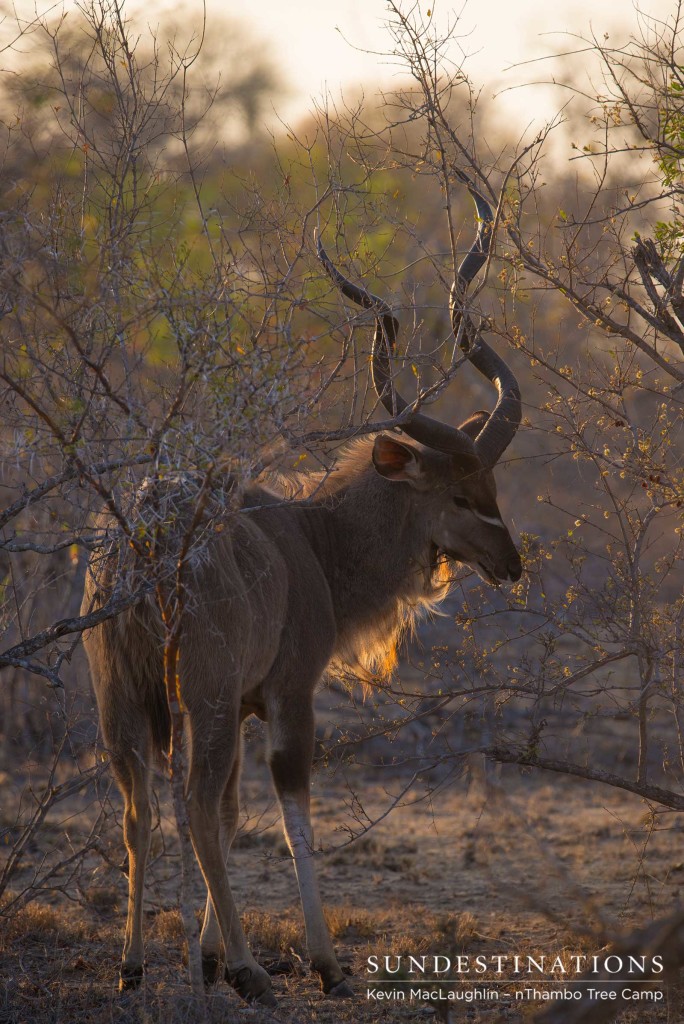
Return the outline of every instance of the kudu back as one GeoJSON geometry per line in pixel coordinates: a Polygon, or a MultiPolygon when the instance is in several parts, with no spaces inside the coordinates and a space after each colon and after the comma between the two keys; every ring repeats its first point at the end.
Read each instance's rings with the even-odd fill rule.
{"type": "MultiPolygon", "coordinates": [[[[249,951],[228,881],[226,861],[237,828],[241,722],[252,713],[267,722],[270,768],[299,885],[310,961],[328,995],[352,994],[336,959],[324,917],[316,878],[309,808],[310,773],[314,746],[313,692],[331,662],[373,670],[390,659],[399,634],[415,608],[443,597],[450,561],[468,564],[490,583],[516,581],[522,573],[519,555],[498,510],[492,469],[520,425],[520,398],[516,380],[504,362],[479,336],[462,306],[467,286],[487,257],[492,216],[487,202],[469,185],[479,213],[478,236],[460,268],[452,290],[452,324],[474,366],[495,384],[498,397],[493,413],[478,413],[456,428],[412,410],[393,387],[390,362],[398,326],[386,303],[341,276],[318,243],[318,257],[343,294],[375,314],[372,370],[376,392],[412,443],[385,433],[351,444],[328,477],[305,498],[287,499],[276,489],[255,484],[244,492],[241,508],[214,537],[206,554],[191,570],[186,584],[194,600],[183,621],[179,674],[189,736],[186,800],[194,847],[209,891],[200,941],[206,980],[216,980],[220,971],[245,1000],[275,1006],[270,978],[249,951]]],[[[139,983],[143,972],[142,908],[145,867],[150,841],[150,771],[156,757],[168,749],[170,725],[163,680],[161,634],[152,604],[143,603],[90,630],[85,640],[106,745],[124,800],[124,836],[129,856],[129,904],[120,980],[122,989],[139,983]]],[[[89,610],[104,603],[115,582],[113,559],[92,557],[82,607],[89,610]]]]}

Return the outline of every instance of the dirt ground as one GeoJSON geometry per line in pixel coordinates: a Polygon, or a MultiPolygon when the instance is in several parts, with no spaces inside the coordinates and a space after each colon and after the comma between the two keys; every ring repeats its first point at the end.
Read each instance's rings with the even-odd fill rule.
{"type": "MultiPolygon", "coordinates": [[[[342,1002],[323,998],[307,966],[296,883],[267,784],[260,744],[250,742],[243,786],[245,822],[231,858],[231,880],[252,946],[264,962],[283,956],[292,972],[273,977],[280,1008],[274,1013],[247,1007],[222,983],[209,995],[210,1015],[214,1021],[369,1022],[428,1020],[436,1014],[434,1002],[379,998],[381,971],[372,975],[367,959],[400,956],[561,956],[597,953],[609,939],[670,911],[680,898],[684,874],[681,827],[676,814],[651,815],[642,800],[622,792],[562,777],[486,768],[476,756],[457,778],[427,777],[406,791],[407,770],[360,764],[318,771],[312,791],[321,886],[340,962],[351,975],[356,999],[342,1002]],[[349,844],[349,836],[381,818],[366,835],[349,844]]],[[[141,990],[122,998],[115,989],[123,934],[126,887],[118,794],[92,788],[54,811],[28,854],[14,891],[20,891],[52,846],[65,854],[107,807],[101,838],[69,885],[50,889],[11,917],[0,938],[0,1023],[5,1024],[82,1024],[100,1022],[167,1024],[197,1020],[182,965],[184,945],[176,895],[179,866],[170,818],[164,812],[154,834],[146,909],[147,975],[141,990]]],[[[452,1021],[512,1023],[531,1020],[546,1004],[514,997],[522,986],[507,961],[495,987],[498,999],[453,1003],[452,1021]]],[[[661,1002],[639,1002],[618,1019],[631,1022],[682,1021],[676,987],[658,984],[661,1002]]],[[[21,778],[3,779],[7,805],[23,788],[21,778]]],[[[202,882],[196,877],[197,907],[202,905],[202,882]]],[[[471,985],[451,986],[462,995],[471,985]]]]}

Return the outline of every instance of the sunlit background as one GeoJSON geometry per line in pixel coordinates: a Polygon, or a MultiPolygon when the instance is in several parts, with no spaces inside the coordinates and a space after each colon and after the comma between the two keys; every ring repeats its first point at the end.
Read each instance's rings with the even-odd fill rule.
{"type": "MultiPolygon", "coordinates": [[[[278,972],[287,1021],[379,1024],[377,1007],[361,995],[367,951],[465,953],[597,954],[608,948],[684,960],[682,821],[684,805],[684,58],[684,0],[564,0],[469,0],[468,5],[399,0],[420,35],[401,61],[387,0],[264,0],[251,4],[190,0],[0,0],[0,692],[0,1022],[178,1024],[206,1020],[195,914],[207,893],[184,840],[181,720],[175,713],[171,800],[160,753],[144,913],[150,975],[139,997],[128,988],[142,976],[142,961],[125,965],[123,1003],[116,989],[129,877],[138,893],[147,809],[125,815],[106,762],[111,752],[125,777],[142,780],[179,693],[205,714],[195,733],[235,780],[234,688],[241,684],[255,712],[285,677],[268,664],[293,667],[278,703],[307,708],[303,685],[337,633],[348,672],[317,693],[315,841],[300,847],[309,872],[315,852],[334,940],[360,998],[325,1010],[311,972],[295,882],[271,791],[264,722],[245,722],[245,794],[229,871],[250,947],[278,972]],[[346,440],[388,427],[388,365],[398,392],[439,423],[456,425],[508,392],[484,440],[517,426],[516,390],[492,350],[519,381],[523,421],[496,467],[499,508],[524,561],[522,578],[493,512],[491,481],[468,456],[415,450],[379,467],[368,439],[342,455],[346,440]],[[497,208],[496,231],[488,232],[480,195],[477,233],[493,256],[461,303],[463,277],[480,263],[463,170],[497,208]],[[409,637],[391,681],[396,625],[441,589],[442,569],[454,578],[451,597],[409,637]],[[382,307],[327,273],[315,250],[314,227],[341,272],[381,297],[382,307]],[[100,726],[80,631],[102,662],[94,680],[112,684],[100,726]],[[448,36],[444,52],[410,93],[406,67],[448,36]],[[490,569],[504,560],[511,587],[489,587],[490,569]],[[270,497],[246,487],[265,468],[270,497]],[[458,339],[489,344],[459,358],[458,339]],[[391,361],[393,314],[401,327],[391,361]]],[[[620,1019],[635,1024],[674,1021],[684,996],[673,979],[654,1015],[638,1004],[620,1019]]],[[[228,991],[211,993],[211,1019],[243,1017],[228,991]]],[[[206,800],[207,843],[223,899],[213,811],[206,800]]],[[[510,1023],[546,1019],[531,1005],[511,1009],[510,1023]]],[[[384,1021],[416,1019],[418,1008],[380,1009],[384,1021]]],[[[223,795],[224,824],[232,818],[232,785],[223,795]]],[[[500,984],[527,985],[515,969],[500,984]]]]}
{"type": "MultiPolygon", "coordinates": [[[[507,116],[515,116],[521,130],[530,122],[551,117],[568,97],[546,88],[531,89],[530,83],[548,81],[554,71],[543,58],[556,53],[581,51],[584,47],[580,36],[604,39],[607,32],[609,45],[621,46],[648,16],[663,20],[671,16],[676,5],[669,0],[646,0],[638,5],[618,0],[577,0],[572,4],[553,2],[543,5],[537,0],[482,0],[457,4],[423,0],[417,6],[426,17],[430,11],[438,31],[454,27],[450,58],[464,68],[484,95],[498,93],[497,108],[507,116]]],[[[206,14],[209,39],[216,44],[215,32],[225,16],[239,20],[256,44],[264,46],[281,73],[283,87],[273,93],[270,112],[263,117],[271,128],[281,120],[296,122],[310,109],[313,100],[325,94],[353,96],[362,88],[368,94],[380,86],[390,86],[398,74],[391,57],[393,43],[388,28],[388,6],[385,0],[261,0],[253,5],[208,0],[206,14]]],[[[172,16],[183,31],[201,30],[203,6],[198,0],[182,8],[164,1],[133,0],[126,8],[142,31],[155,30],[160,21],[172,16]]],[[[230,54],[230,40],[225,40],[226,52],[230,54]]]]}

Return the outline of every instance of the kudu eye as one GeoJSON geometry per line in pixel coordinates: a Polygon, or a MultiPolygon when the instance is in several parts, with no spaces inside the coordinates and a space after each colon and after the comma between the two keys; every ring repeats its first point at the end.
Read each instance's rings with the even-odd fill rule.
{"type": "Polygon", "coordinates": [[[458,496],[452,496],[452,500],[454,504],[458,507],[466,510],[470,510],[470,506],[469,502],[465,498],[458,496]]]}
{"type": "Polygon", "coordinates": [[[461,498],[456,494],[452,499],[457,508],[466,510],[466,512],[471,512],[470,503],[467,498],[461,498]]]}

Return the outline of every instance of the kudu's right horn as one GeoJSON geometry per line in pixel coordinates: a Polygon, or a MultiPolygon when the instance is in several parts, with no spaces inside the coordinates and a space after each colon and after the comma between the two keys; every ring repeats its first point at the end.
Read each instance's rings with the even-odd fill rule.
{"type": "MultiPolygon", "coordinates": [[[[459,267],[451,290],[450,309],[453,329],[456,336],[463,325],[461,347],[472,363],[497,388],[498,398],[495,408],[475,440],[458,427],[443,423],[417,411],[410,411],[400,423],[401,431],[430,448],[472,459],[474,468],[492,468],[516,433],[521,417],[520,390],[515,376],[503,360],[481,337],[464,308],[464,301],[469,284],[487,260],[490,251],[493,217],[491,206],[460,170],[457,175],[465,182],[475,203],[479,220],[476,238],[459,267]]],[[[402,416],[411,406],[396,389],[392,381],[391,358],[394,353],[399,325],[386,301],[346,279],[331,262],[317,234],[317,254],[331,279],[346,297],[375,314],[376,324],[372,353],[372,374],[375,389],[385,409],[393,416],[402,416]]]]}

